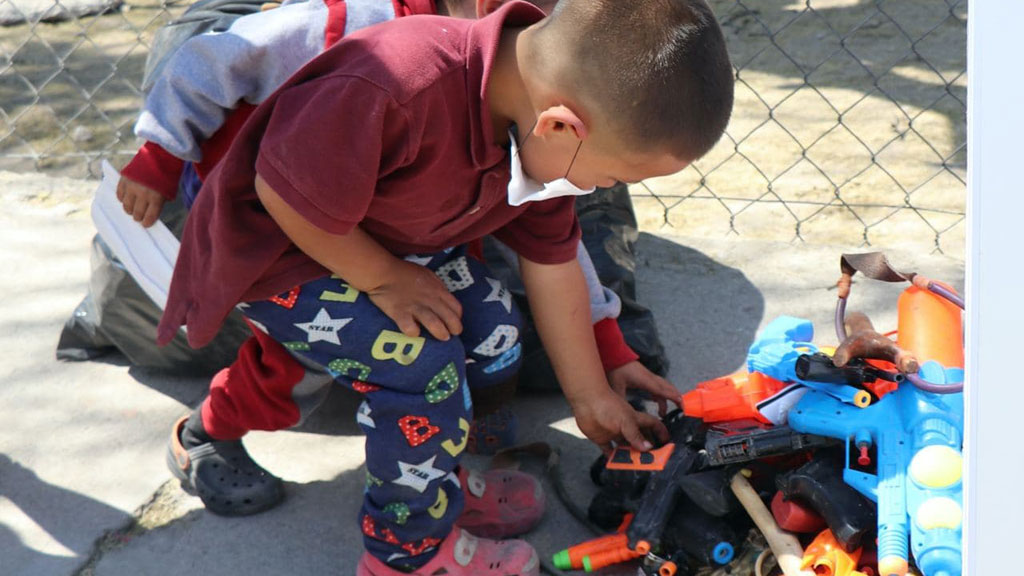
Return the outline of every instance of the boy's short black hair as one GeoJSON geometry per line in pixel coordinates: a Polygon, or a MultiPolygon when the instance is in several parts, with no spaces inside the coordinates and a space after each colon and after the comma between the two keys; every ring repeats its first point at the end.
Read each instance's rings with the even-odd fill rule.
{"type": "Polygon", "coordinates": [[[708,152],[723,134],[732,110],[734,86],[733,72],[722,32],[712,11],[704,0],[561,0],[550,18],[551,40],[562,46],[561,71],[584,104],[592,106],[626,143],[640,148],[665,147],[681,158],[694,160],[708,152]]]}

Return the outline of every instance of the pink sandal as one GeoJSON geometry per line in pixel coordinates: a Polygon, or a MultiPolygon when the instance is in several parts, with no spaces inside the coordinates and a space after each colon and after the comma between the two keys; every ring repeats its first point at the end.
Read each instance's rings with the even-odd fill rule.
{"type": "MultiPolygon", "coordinates": [[[[456,526],[442,543],[436,555],[427,564],[411,573],[411,576],[539,576],[539,560],[536,552],[530,544],[520,540],[502,540],[498,541],[479,538],[456,526]]],[[[356,573],[357,576],[410,576],[407,574],[391,568],[365,551],[359,562],[356,573]]]]}
{"type": "Polygon", "coordinates": [[[545,495],[539,481],[529,474],[509,469],[494,469],[483,472],[470,471],[461,466],[458,476],[465,494],[465,508],[455,524],[480,537],[495,539],[509,538],[523,534],[534,528],[542,518],[545,508],[545,495]]]}

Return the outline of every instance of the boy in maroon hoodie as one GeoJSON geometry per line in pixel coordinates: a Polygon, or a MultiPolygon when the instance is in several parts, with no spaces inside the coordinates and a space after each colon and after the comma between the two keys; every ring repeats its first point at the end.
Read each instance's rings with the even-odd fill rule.
{"type": "MultiPolygon", "coordinates": [[[[159,337],[165,343],[185,324],[193,346],[209,341],[228,312],[238,303],[257,331],[335,373],[339,381],[366,395],[359,421],[367,435],[368,482],[361,521],[366,549],[356,574],[538,574],[536,555],[527,543],[479,539],[455,527],[475,483],[458,468],[473,408],[465,384],[469,369],[494,377],[517,366],[517,317],[501,288],[464,251],[465,244],[490,233],[516,251],[536,324],[581,431],[606,452],[617,441],[645,450],[668,435],[658,419],[635,411],[608,385],[592,334],[586,286],[575,256],[580,234],[571,196],[602,186],[677,172],[708,151],[725,130],[732,104],[732,76],[722,34],[709,8],[699,0],[562,0],[549,19],[529,4],[513,3],[477,23],[433,17],[403,19],[349,36],[305,67],[257,109],[206,182],[187,223],[159,337]]],[[[245,458],[239,437],[279,417],[262,373],[276,369],[255,351],[243,349],[229,373],[246,374],[254,388],[238,397],[213,390],[200,418],[205,438],[182,437],[176,456],[184,482],[199,490],[217,490],[217,470],[262,482],[263,470],[245,458]]],[[[507,502],[497,498],[491,514],[500,517],[507,502]]]]}

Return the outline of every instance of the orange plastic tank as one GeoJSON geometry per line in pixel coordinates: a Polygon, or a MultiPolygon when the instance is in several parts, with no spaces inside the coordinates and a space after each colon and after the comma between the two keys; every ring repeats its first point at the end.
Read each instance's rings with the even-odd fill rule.
{"type": "MultiPolygon", "coordinates": [[[[902,293],[898,302],[898,329],[897,342],[900,347],[913,353],[920,362],[936,361],[946,368],[964,368],[962,312],[959,307],[942,297],[927,290],[912,286],[902,293]]],[[[949,285],[938,283],[951,290],[949,285]]]]}

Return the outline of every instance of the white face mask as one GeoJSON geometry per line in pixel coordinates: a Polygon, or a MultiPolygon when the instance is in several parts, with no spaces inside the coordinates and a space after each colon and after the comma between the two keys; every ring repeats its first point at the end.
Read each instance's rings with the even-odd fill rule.
{"type": "Polygon", "coordinates": [[[581,189],[572,184],[567,178],[563,177],[543,185],[525,175],[518,155],[519,150],[514,133],[510,131],[511,149],[511,175],[508,187],[508,201],[511,206],[519,206],[527,202],[545,200],[558,197],[585,195],[593,192],[595,188],[581,189]]]}

